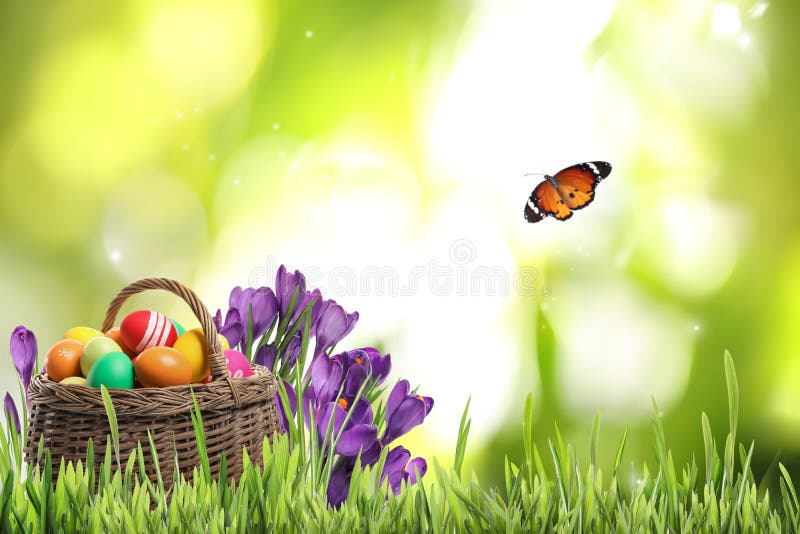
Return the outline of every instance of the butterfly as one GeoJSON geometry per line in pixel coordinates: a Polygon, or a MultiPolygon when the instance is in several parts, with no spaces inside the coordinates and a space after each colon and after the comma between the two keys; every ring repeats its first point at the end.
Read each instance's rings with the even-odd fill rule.
{"type": "Polygon", "coordinates": [[[538,184],[531,194],[525,206],[524,213],[525,219],[530,223],[541,221],[544,217],[552,216],[559,220],[567,220],[573,215],[574,211],[583,208],[593,201],[597,184],[609,175],[612,168],[611,164],[601,161],[594,161],[577,164],[561,170],[553,176],[545,175],[545,180],[538,184]]]}

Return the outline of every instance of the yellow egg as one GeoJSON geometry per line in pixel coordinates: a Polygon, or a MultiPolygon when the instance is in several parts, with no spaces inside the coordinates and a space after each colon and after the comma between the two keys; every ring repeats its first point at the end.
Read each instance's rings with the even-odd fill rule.
{"type": "Polygon", "coordinates": [[[104,334],[98,330],[88,327],[80,326],[71,328],[64,334],[64,339],[70,339],[78,341],[85,346],[91,339],[102,336],[104,334]]]}
{"type": "Polygon", "coordinates": [[[203,331],[200,327],[187,331],[178,338],[174,343],[173,348],[180,352],[189,360],[192,370],[191,382],[202,382],[210,373],[208,358],[208,350],[203,331]]]}
{"type": "Polygon", "coordinates": [[[73,376],[64,379],[59,382],[62,384],[70,385],[68,384],[77,385],[87,385],[86,379],[82,377],[73,376]]]}
{"type": "Polygon", "coordinates": [[[225,350],[229,350],[230,348],[229,343],[226,337],[221,334],[217,334],[220,346],[223,351],[225,350]]]}

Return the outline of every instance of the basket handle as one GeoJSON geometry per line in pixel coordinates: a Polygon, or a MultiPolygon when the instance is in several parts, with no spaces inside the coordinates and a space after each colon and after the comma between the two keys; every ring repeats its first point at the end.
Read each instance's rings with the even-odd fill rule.
{"type": "Polygon", "coordinates": [[[158,289],[169,291],[183,299],[189,306],[194,314],[200,320],[209,352],[209,361],[212,381],[224,381],[228,376],[227,363],[218,340],[216,327],[210,314],[205,306],[193,291],[177,281],[165,278],[146,278],[133,283],[122,289],[110,303],[102,327],[102,331],[106,332],[113,327],[117,314],[124,303],[130,296],[147,290],[158,289]]]}

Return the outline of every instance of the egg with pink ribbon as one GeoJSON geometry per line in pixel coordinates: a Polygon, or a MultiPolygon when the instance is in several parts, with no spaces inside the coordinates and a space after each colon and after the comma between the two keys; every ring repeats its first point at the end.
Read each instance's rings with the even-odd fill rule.
{"type": "Polygon", "coordinates": [[[244,354],[236,350],[229,349],[222,352],[226,358],[229,375],[233,378],[246,378],[251,376],[254,374],[248,361],[244,354]]]}

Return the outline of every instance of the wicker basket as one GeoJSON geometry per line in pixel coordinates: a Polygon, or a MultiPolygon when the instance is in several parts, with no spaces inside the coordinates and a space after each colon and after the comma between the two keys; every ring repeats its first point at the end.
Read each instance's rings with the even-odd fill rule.
{"type": "MultiPolygon", "coordinates": [[[[157,452],[161,472],[165,485],[172,485],[176,452],[180,471],[186,475],[199,465],[199,458],[191,416],[193,390],[202,414],[205,437],[212,475],[218,476],[221,454],[225,451],[228,479],[238,478],[242,472],[242,449],[247,448],[251,461],[260,462],[264,438],[281,429],[274,399],[275,384],[273,375],[263,366],[253,365],[254,376],[243,379],[229,378],[226,362],[217,339],[217,331],[210,315],[195,293],[176,281],[160,278],[142,280],[123,288],[110,304],[102,328],[104,332],[111,328],[119,310],[128,297],[145,290],[160,289],[172,292],[185,300],[202,325],[210,355],[211,383],[161,388],[109,389],[118,420],[120,445],[120,459],[123,467],[131,453],[141,441],[148,474],[153,481],[156,477],[147,432],[151,433],[157,452]]],[[[25,454],[28,464],[37,463],[37,452],[41,439],[45,449],[52,453],[55,478],[61,458],[67,461],[85,460],[88,440],[92,437],[95,453],[95,469],[102,462],[110,428],[100,389],[79,385],[64,385],[53,381],[43,372],[33,378],[29,390],[31,409],[25,454]]],[[[45,458],[39,458],[39,465],[43,466],[45,458]]]]}

